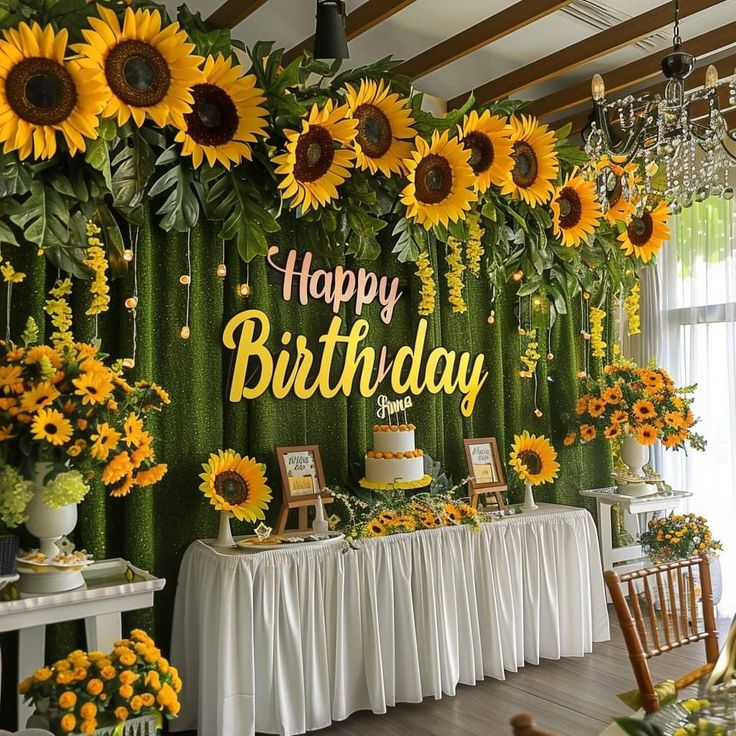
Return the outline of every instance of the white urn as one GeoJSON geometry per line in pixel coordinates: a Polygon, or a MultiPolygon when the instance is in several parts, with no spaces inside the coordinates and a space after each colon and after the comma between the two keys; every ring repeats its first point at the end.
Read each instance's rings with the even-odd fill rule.
{"type": "Polygon", "coordinates": [[[618,482],[618,493],[629,496],[646,496],[658,493],[656,485],[646,482],[643,468],[649,462],[650,454],[650,446],[639,443],[632,434],[626,433],[622,439],[620,457],[629,470],[631,476],[640,479],[638,482],[618,482]]]}

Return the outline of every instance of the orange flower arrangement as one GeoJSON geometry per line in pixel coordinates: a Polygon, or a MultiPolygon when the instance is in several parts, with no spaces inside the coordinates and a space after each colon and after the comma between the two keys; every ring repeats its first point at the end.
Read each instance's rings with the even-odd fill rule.
{"type": "Polygon", "coordinates": [[[627,434],[632,435],[641,445],[652,445],[659,439],[665,448],[678,449],[687,442],[694,449],[704,449],[705,443],[703,437],[691,430],[697,421],[691,409],[692,395],[696,386],[677,388],[668,372],[652,364],[645,368],[641,368],[631,361],[621,360],[605,366],[603,376],[597,381],[589,380],[586,386],[587,392],[577,400],[575,425],[565,440],[572,444],[578,436],[584,442],[591,441],[600,435],[611,441],[617,440],[627,434]]]}

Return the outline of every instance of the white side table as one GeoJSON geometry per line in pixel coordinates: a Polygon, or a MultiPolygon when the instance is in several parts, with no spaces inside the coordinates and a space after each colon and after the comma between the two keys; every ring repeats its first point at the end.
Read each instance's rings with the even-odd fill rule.
{"type": "Polygon", "coordinates": [[[640,544],[636,543],[627,546],[615,547],[613,543],[612,524],[612,507],[616,504],[620,505],[629,522],[627,529],[635,538],[645,530],[650,519],[677,509],[683,500],[692,496],[692,492],[674,491],[670,493],[639,497],[629,496],[617,493],[614,487],[580,491],[580,495],[596,499],[598,532],[603,570],[613,570],[620,574],[645,567],[649,562],[640,544]]]}
{"type": "MultiPolygon", "coordinates": [[[[46,624],[84,619],[88,650],[112,650],[113,642],[122,637],[121,612],[153,607],[155,592],[163,588],[166,581],[136,567],[121,558],[95,562],[84,571],[85,587],[57,594],[28,596],[13,600],[0,600],[0,632],[19,630],[18,663],[18,681],[45,664],[45,628],[46,624]]],[[[23,696],[18,696],[18,729],[23,728],[32,710],[23,703],[23,696]]]]}

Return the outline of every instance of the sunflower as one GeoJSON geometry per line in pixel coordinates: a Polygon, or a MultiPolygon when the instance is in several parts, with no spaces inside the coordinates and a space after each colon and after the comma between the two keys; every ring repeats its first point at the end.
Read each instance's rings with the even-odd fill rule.
{"type": "Polygon", "coordinates": [[[381,536],[386,534],[386,528],[384,524],[378,519],[374,518],[369,521],[366,526],[366,530],[369,536],[381,536]]]}
{"type": "Polygon", "coordinates": [[[60,394],[53,384],[47,381],[44,381],[37,384],[21,396],[21,401],[20,406],[23,411],[34,412],[50,405],[60,394]]]}
{"type": "Polygon", "coordinates": [[[29,365],[33,365],[37,364],[44,358],[48,360],[54,368],[59,369],[62,364],[62,359],[58,352],[48,345],[40,345],[29,348],[25,355],[24,362],[29,365]]]}
{"type": "Polygon", "coordinates": [[[678,431],[673,433],[669,433],[664,435],[661,440],[661,444],[666,448],[672,448],[676,447],[680,444],[681,440],[678,431]]]}
{"type": "Polygon", "coordinates": [[[579,176],[568,175],[556,192],[550,204],[553,215],[553,230],[556,237],[560,238],[562,245],[569,247],[579,246],[593,234],[598,226],[601,216],[601,208],[596,199],[594,183],[586,180],[579,176]]]}
{"type": "Polygon", "coordinates": [[[491,185],[502,186],[514,167],[513,150],[511,136],[512,130],[504,118],[494,115],[488,109],[480,115],[474,110],[464,117],[459,133],[464,147],[470,151],[469,163],[476,177],[476,187],[480,193],[485,192],[491,185]]]}
{"type": "Polygon", "coordinates": [[[581,397],[577,400],[576,407],[576,414],[580,415],[584,414],[587,410],[588,402],[591,397],[586,395],[581,397]]]}
{"type": "Polygon", "coordinates": [[[70,422],[62,413],[55,409],[50,409],[44,408],[39,411],[33,421],[31,427],[34,440],[44,440],[55,446],[60,446],[66,443],[72,436],[72,426],[70,422]]]}
{"type": "Polygon", "coordinates": [[[632,408],[634,415],[638,420],[647,421],[656,417],[656,411],[652,402],[645,399],[639,399],[634,403],[632,408]]]}
{"type": "Polygon", "coordinates": [[[0,44],[0,140],[4,145],[3,152],[18,151],[19,158],[24,159],[32,154],[35,159],[49,159],[57,152],[56,132],[61,132],[72,156],[86,149],[86,139],[96,139],[98,134],[98,114],[102,107],[100,86],[97,82],[86,77],[79,62],[65,59],[68,34],[65,28],[56,33],[50,24],[42,28],[38,23],[27,24],[23,22],[16,28],[6,30],[0,44]]]}
{"type": "Polygon", "coordinates": [[[147,434],[143,428],[143,420],[134,413],[130,413],[126,418],[124,422],[125,443],[128,447],[132,446],[137,447],[144,443],[147,434]]]}
{"type": "Polygon", "coordinates": [[[596,418],[601,416],[605,412],[606,408],[606,402],[600,398],[595,397],[591,397],[588,403],[588,412],[592,417],[596,418]]]}
{"type": "Polygon", "coordinates": [[[194,167],[198,168],[206,157],[208,164],[213,167],[217,161],[227,169],[233,164],[238,165],[242,159],[252,160],[251,144],[256,141],[258,136],[265,136],[267,110],[260,105],[266,100],[263,92],[255,86],[256,78],[253,74],[243,75],[243,68],[218,54],[217,58],[207,57],[203,71],[205,80],[190,89],[193,99],[192,111],[184,114],[185,127],[177,133],[175,140],[183,144],[182,155],[191,155],[194,167]]]}
{"type": "Polygon", "coordinates": [[[591,441],[595,439],[597,435],[597,431],[594,425],[587,424],[580,424],[580,436],[582,441],[587,442],[591,441]]]}
{"type": "Polygon", "coordinates": [[[4,394],[15,393],[23,393],[24,389],[22,370],[21,366],[13,365],[8,365],[4,366],[0,366],[0,387],[4,394]]]}
{"type": "Polygon", "coordinates": [[[670,239],[670,231],[667,225],[668,211],[665,203],[661,200],[653,209],[645,208],[641,215],[633,215],[626,228],[617,238],[621,243],[621,248],[625,254],[639,258],[645,263],[649,262],[654,255],[659,251],[665,240],[670,239]]]}
{"type": "Polygon", "coordinates": [[[172,123],[180,129],[185,129],[183,114],[190,112],[194,98],[190,89],[204,80],[199,67],[204,59],[193,54],[194,46],[176,21],[162,29],[162,17],[160,11],[126,8],[122,27],[114,10],[98,6],[99,18],[89,18],[90,28],[82,29],[82,35],[87,43],[76,44],[73,48],[81,57],[79,63],[90,73],[84,78],[95,85],[104,107],[101,114],[106,118],[117,118],[118,125],[123,126],[131,117],[139,128],[147,116],[160,127],[172,123]]]}
{"type": "Polygon", "coordinates": [[[117,498],[124,497],[128,495],[135,484],[133,474],[132,476],[132,471],[128,471],[119,479],[115,482],[111,484],[110,491],[110,496],[117,498]]]}
{"type": "Polygon", "coordinates": [[[113,388],[113,383],[105,373],[92,372],[90,373],[83,373],[72,381],[73,385],[76,387],[75,394],[81,396],[83,405],[90,404],[102,404],[112,392],[113,388]]]}
{"type": "Polygon", "coordinates": [[[550,482],[556,477],[560,467],[556,460],[557,453],[547,438],[543,436],[530,435],[526,430],[520,435],[515,435],[509,464],[524,482],[534,485],[550,482]]]}
{"type": "Polygon", "coordinates": [[[314,104],[306,119],[302,120],[302,131],[284,130],[287,140],[285,152],[272,158],[277,165],[275,173],[284,176],[278,186],[285,198],[291,200],[291,209],[300,206],[304,212],[323,206],[338,197],[337,187],[349,177],[349,170],[354,164],[355,152],[349,147],[355,138],[358,121],[347,117],[347,106],[335,107],[332,100],[328,100],[321,110],[314,104]]]}
{"type": "Polygon", "coordinates": [[[401,193],[402,202],[407,208],[407,217],[414,219],[428,230],[438,223],[446,224],[460,220],[478,196],[473,189],[475,177],[469,163],[470,151],[464,148],[460,142],[449,137],[449,132],[433,131],[430,144],[420,137],[415,138],[415,149],[406,163],[408,183],[401,193]]]}
{"type": "Polygon", "coordinates": [[[614,411],[611,415],[610,420],[612,423],[619,424],[623,424],[629,420],[629,416],[627,412],[623,410],[619,409],[614,411]]]}
{"type": "Polygon", "coordinates": [[[657,439],[657,428],[650,424],[641,424],[636,430],[636,439],[639,444],[646,445],[652,445],[657,439]]]}
{"type": "Polygon", "coordinates": [[[572,446],[575,442],[577,438],[577,433],[574,431],[572,431],[567,433],[567,434],[563,440],[563,445],[567,447],[572,446]]]}
{"type": "Polygon", "coordinates": [[[621,425],[617,423],[613,423],[605,428],[603,433],[605,438],[611,440],[618,438],[621,434],[621,425]]]}
{"type": "Polygon", "coordinates": [[[265,518],[264,512],[272,498],[271,489],[266,485],[265,466],[246,456],[242,456],[231,450],[219,450],[217,454],[211,454],[208,462],[202,465],[205,472],[199,475],[203,482],[199,488],[210,500],[210,504],[218,510],[231,512],[237,519],[251,522],[265,518]]]}
{"type": "Polygon", "coordinates": [[[157,464],[149,468],[138,472],[133,479],[134,485],[141,486],[149,486],[158,483],[166,474],[168,470],[168,464],[157,464]]]}
{"type": "Polygon", "coordinates": [[[93,443],[90,450],[92,457],[98,460],[106,460],[110,452],[116,448],[122,434],[116,430],[107,423],[101,423],[96,426],[95,431],[90,438],[93,443]]]}
{"type": "Polygon", "coordinates": [[[602,397],[605,402],[610,405],[616,405],[620,403],[623,397],[623,395],[620,386],[613,386],[606,389],[602,392],[602,397]]]}
{"type": "Polygon", "coordinates": [[[356,151],[356,164],[359,169],[366,170],[373,174],[379,171],[386,176],[403,173],[403,160],[409,157],[412,147],[410,140],[416,135],[412,127],[413,121],[406,99],[395,93],[390,93],[390,86],[382,80],[377,83],[372,80],[362,79],[357,91],[350,85],[346,85],[346,102],[350,116],[357,121],[357,133],[353,143],[356,151]]]}
{"type": "Polygon", "coordinates": [[[637,167],[635,163],[621,165],[604,156],[597,162],[596,169],[598,176],[605,176],[605,196],[607,203],[607,208],[605,212],[605,217],[610,224],[614,225],[618,222],[626,222],[633,212],[635,205],[631,193],[628,197],[624,196],[624,188],[630,189],[637,186],[638,180],[636,173],[637,167]]]}
{"type": "Polygon", "coordinates": [[[644,370],[639,371],[639,377],[643,385],[654,392],[660,391],[664,386],[664,380],[661,374],[655,370],[644,369],[644,370]]]}
{"type": "Polygon", "coordinates": [[[123,451],[110,460],[103,470],[102,475],[102,480],[105,485],[110,486],[118,483],[126,476],[132,473],[133,468],[128,451],[123,451]]]}
{"type": "Polygon", "coordinates": [[[454,524],[458,524],[462,521],[463,515],[459,508],[455,504],[447,502],[444,506],[444,511],[445,515],[450,522],[454,524]]]}
{"type": "Polygon", "coordinates": [[[550,130],[547,125],[542,125],[533,117],[521,116],[521,119],[512,116],[511,120],[514,166],[502,187],[501,193],[511,195],[534,207],[548,202],[554,191],[554,183],[557,179],[559,164],[555,149],[556,139],[554,132],[550,130]]]}

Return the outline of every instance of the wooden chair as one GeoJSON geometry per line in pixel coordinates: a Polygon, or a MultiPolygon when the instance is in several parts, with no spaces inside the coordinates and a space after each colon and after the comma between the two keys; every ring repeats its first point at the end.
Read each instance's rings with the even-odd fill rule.
{"type": "Polygon", "coordinates": [[[513,736],[555,736],[557,735],[547,732],[537,730],[531,715],[527,714],[519,714],[511,719],[510,724],[513,728],[513,736]]]}
{"type": "Polygon", "coordinates": [[[705,641],[707,663],[676,680],[675,685],[678,691],[692,684],[711,671],[718,657],[719,651],[708,557],[694,558],[667,563],[621,575],[609,570],[604,575],[622,630],[644,709],[650,713],[660,710],[648,663],[650,658],[695,642],[705,641]],[[697,604],[695,570],[699,570],[701,594],[701,606],[697,604]],[[699,620],[699,607],[702,611],[702,629],[699,620]]]}

